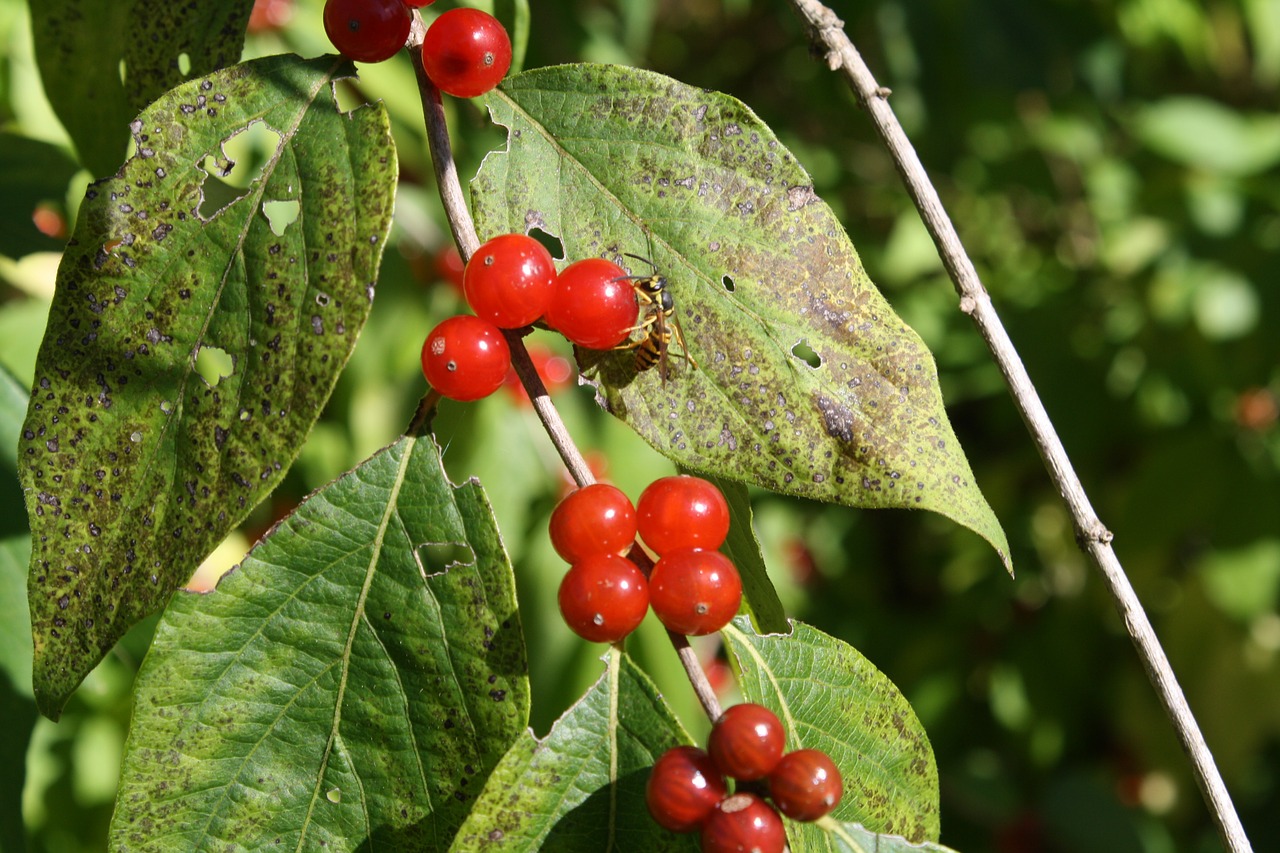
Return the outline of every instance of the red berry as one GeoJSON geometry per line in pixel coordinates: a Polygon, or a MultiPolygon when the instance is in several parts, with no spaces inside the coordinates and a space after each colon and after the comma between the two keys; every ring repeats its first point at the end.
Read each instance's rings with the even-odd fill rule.
{"type": "Polygon", "coordinates": [[[584,348],[598,350],[609,349],[625,341],[638,320],[638,306],[633,286],[625,279],[626,271],[610,261],[600,258],[588,258],[571,264],[559,273],[550,305],[544,316],[544,321],[574,343],[584,348]]]}
{"type": "Polygon", "coordinates": [[[647,546],[661,556],[669,551],[686,548],[717,549],[728,535],[730,520],[728,504],[719,489],[711,483],[698,477],[680,475],[658,479],[645,489],[637,502],[637,513],[639,534],[647,546]]]}
{"type": "Polygon", "coordinates": [[[814,749],[801,749],[786,754],[768,776],[771,798],[782,813],[796,821],[814,821],[828,814],[838,805],[843,793],[842,776],[832,761],[824,752],[814,749]]]}
{"type": "Polygon", "coordinates": [[[403,0],[406,6],[413,8],[421,8],[432,4],[436,0],[403,0]]]}
{"type": "Polygon", "coordinates": [[[648,585],[642,572],[630,561],[613,554],[588,556],[571,566],[562,580],[558,594],[559,607],[566,624],[578,635],[592,642],[616,642],[634,630],[644,618],[649,606],[648,585]]]}
{"type": "Polygon", "coordinates": [[[457,8],[445,12],[433,22],[427,31],[422,45],[424,69],[435,86],[443,92],[459,97],[476,97],[493,89],[507,73],[511,64],[512,50],[507,32],[493,16],[477,9],[457,8]]]}
{"type": "Polygon", "coordinates": [[[779,719],[771,710],[757,704],[743,703],[727,708],[712,728],[708,741],[708,751],[724,774],[741,781],[749,781],[763,778],[773,770],[784,754],[785,732],[779,719]]]}
{"type": "Polygon", "coordinates": [[[401,0],[326,0],[323,16],[325,30],[335,48],[350,59],[363,62],[381,62],[393,56],[407,41],[413,16],[401,0]]]}
{"type": "Polygon", "coordinates": [[[288,21],[292,14],[293,0],[255,0],[247,26],[247,31],[253,33],[277,30],[283,27],[288,21]]]}
{"type": "Polygon", "coordinates": [[[464,274],[464,292],[468,303],[478,316],[502,328],[514,329],[529,325],[542,316],[550,301],[555,284],[556,270],[550,253],[536,240],[524,234],[506,234],[495,237],[482,245],[467,263],[464,274]]]}
{"type": "Polygon", "coordinates": [[[501,386],[510,366],[510,350],[502,332],[489,322],[470,315],[459,315],[443,321],[428,335],[423,347],[421,359],[424,375],[431,386],[443,396],[460,401],[476,400],[488,395],[501,386]]]}
{"type": "Polygon", "coordinates": [[[697,636],[713,633],[724,627],[738,611],[742,595],[741,579],[733,563],[720,552],[695,549],[684,549],[666,553],[656,563],[650,575],[650,602],[655,615],[670,630],[680,634],[697,636]]]}
{"type": "Polygon", "coordinates": [[[786,845],[785,831],[781,818],[768,803],[751,793],[737,793],[721,802],[705,821],[701,836],[701,850],[705,853],[781,853],[786,845]]]}
{"type": "Polygon", "coordinates": [[[549,529],[551,541],[558,554],[569,563],[576,563],[586,557],[598,554],[624,555],[633,544],[636,534],[635,510],[631,502],[622,491],[611,485],[595,483],[574,491],[560,502],[551,515],[549,529]]]}
{"type": "Polygon", "coordinates": [[[666,751],[654,765],[646,785],[646,803],[655,821],[670,831],[685,833],[697,831],[727,793],[725,781],[706,752],[693,746],[679,746],[666,751]]]}

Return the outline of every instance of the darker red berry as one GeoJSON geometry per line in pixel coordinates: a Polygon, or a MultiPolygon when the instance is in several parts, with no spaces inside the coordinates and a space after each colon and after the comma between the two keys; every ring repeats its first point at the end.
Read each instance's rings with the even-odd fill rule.
{"type": "Polygon", "coordinates": [[[742,591],[741,579],[733,563],[718,551],[683,549],[666,553],[656,563],[650,575],[650,602],[655,615],[669,630],[686,635],[704,635],[720,630],[734,617],[741,603],[742,591]]]}
{"type": "Polygon", "coordinates": [[[758,704],[742,703],[727,708],[712,728],[708,741],[708,751],[724,774],[741,781],[749,781],[763,778],[771,772],[782,757],[785,743],[785,732],[779,719],[772,711],[758,704]]]}
{"type": "Polygon", "coordinates": [[[578,346],[598,350],[609,349],[625,341],[637,322],[638,307],[633,286],[625,279],[626,271],[603,258],[588,258],[569,265],[558,276],[551,302],[544,316],[545,322],[578,346]]]}
{"type": "Polygon", "coordinates": [[[614,486],[602,483],[595,483],[574,491],[560,502],[551,515],[549,529],[551,541],[558,554],[569,563],[576,563],[586,557],[598,554],[625,554],[633,544],[636,534],[635,510],[627,496],[614,486]]]}
{"type": "Polygon", "coordinates": [[[562,580],[558,594],[559,607],[566,624],[578,635],[592,642],[616,642],[634,630],[644,618],[649,606],[648,586],[643,573],[630,561],[613,554],[591,555],[572,565],[562,580]]]}
{"type": "Polygon", "coordinates": [[[502,328],[514,329],[529,325],[541,317],[550,302],[556,279],[556,270],[550,253],[536,240],[524,234],[505,234],[493,238],[482,245],[467,263],[464,274],[464,292],[468,303],[478,316],[502,328]]]}
{"type": "Polygon", "coordinates": [[[413,8],[421,8],[432,4],[436,0],[402,0],[406,6],[413,8]]]}
{"type": "Polygon", "coordinates": [[[777,808],[789,818],[799,821],[814,821],[828,814],[838,805],[843,793],[842,777],[832,760],[824,752],[814,749],[801,749],[786,754],[768,776],[770,795],[777,808]]]}
{"type": "Polygon", "coordinates": [[[637,502],[638,531],[647,546],[659,555],[681,548],[717,549],[728,535],[730,520],[728,504],[715,484],[697,477],[681,475],[662,478],[648,485],[637,502]]]}
{"type": "Polygon", "coordinates": [[[431,24],[425,35],[422,47],[423,66],[432,83],[443,92],[459,97],[476,97],[493,89],[509,71],[512,58],[512,49],[508,35],[498,20],[484,11],[465,7],[447,10],[431,24]]]}
{"type": "Polygon", "coordinates": [[[702,828],[701,849],[704,853],[782,853],[786,845],[785,831],[781,818],[768,803],[751,793],[737,793],[721,802],[707,818],[702,828]]]}
{"type": "Polygon", "coordinates": [[[468,401],[485,397],[501,386],[510,366],[510,350],[502,332],[489,322],[470,315],[459,315],[443,321],[428,335],[423,347],[421,358],[424,375],[432,387],[442,395],[455,400],[468,401]]]}
{"type": "Polygon", "coordinates": [[[727,793],[725,781],[706,752],[693,746],[679,746],[665,752],[654,765],[646,785],[646,800],[650,813],[659,825],[674,832],[693,832],[698,830],[727,793]]]}
{"type": "Polygon", "coordinates": [[[409,35],[412,17],[411,13],[401,0],[326,0],[323,16],[325,30],[335,48],[350,59],[363,62],[380,62],[388,59],[404,46],[409,35]]]}

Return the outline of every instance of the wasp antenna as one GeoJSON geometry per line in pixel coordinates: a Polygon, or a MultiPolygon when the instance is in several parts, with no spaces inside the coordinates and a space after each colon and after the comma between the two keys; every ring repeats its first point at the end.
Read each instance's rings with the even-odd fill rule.
{"type": "Polygon", "coordinates": [[[623,255],[640,261],[650,266],[653,270],[657,271],[657,267],[650,259],[631,253],[623,253],[623,255]]]}

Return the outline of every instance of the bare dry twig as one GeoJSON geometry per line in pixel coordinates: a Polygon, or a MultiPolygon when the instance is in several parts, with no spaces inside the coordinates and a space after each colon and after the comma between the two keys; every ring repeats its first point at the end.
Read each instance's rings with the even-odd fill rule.
{"type": "Polygon", "coordinates": [[[1072,514],[1079,544],[1099,568],[1151,681],[1192,764],[1195,776],[1228,850],[1237,853],[1252,850],[1214,760],[1153,629],[1111,545],[1112,534],[1095,514],[1030,378],[911,143],[888,103],[889,90],[879,86],[843,29],[843,22],[829,9],[816,0],[791,0],[832,70],[842,72],[888,149],[959,293],[961,310],[970,315],[991,351],[1054,482],[1072,514]]]}

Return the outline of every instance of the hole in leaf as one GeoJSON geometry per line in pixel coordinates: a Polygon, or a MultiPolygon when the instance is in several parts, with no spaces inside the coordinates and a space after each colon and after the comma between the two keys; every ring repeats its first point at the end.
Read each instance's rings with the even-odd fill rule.
{"type": "Polygon", "coordinates": [[[234,360],[230,354],[220,348],[207,346],[201,346],[198,352],[195,361],[195,370],[210,387],[216,387],[221,380],[230,376],[234,373],[234,360]]]}
{"type": "Polygon", "coordinates": [[[191,69],[191,63],[189,55],[185,52],[178,54],[177,63],[179,72],[184,76],[189,76],[191,69]]]}
{"type": "Polygon", "coordinates": [[[300,202],[293,200],[283,201],[264,201],[262,205],[262,212],[267,219],[272,232],[277,236],[282,236],[289,225],[297,221],[300,213],[300,202]]]}
{"type": "Polygon", "coordinates": [[[808,344],[806,340],[803,339],[791,349],[792,354],[809,365],[812,368],[819,368],[822,363],[822,359],[808,344]]]}
{"type": "Polygon", "coordinates": [[[722,278],[722,285],[727,292],[734,292],[737,287],[733,278],[726,273],[722,278]]]}
{"type": "Polygon", "coordinates": [[[560,239],[536,227],[528,232],[528,236],[532,237],[545,247],[555,259],[561,260],[565,257],[563,244],[560,239]]]}
{"type": "Polygon", "coordinates": [[[425,577],[429,577],[443,574],[455,566],[473,565],[476,559],[473,550],[465,543],[450,542],[438,543],[431,542],[419,546],[416,552],[425,577]]]}
{"type": "Polygon", "coordinates": [[[122,57],[118,64],[118,75],[121,83],[127,87],[127,66],[125,61],[122,57]]]}
{"type": "Polygon", "coordinates": [[[201,184],[202,200],[198,212],[203,219],[210,219],[226,207],[247,194],[247,189],[260,180],[267,165],[276,155],[282,142],[282,136],[260,120],[255,120],[224,139],[218,150],[206,156],[200,166],[206,177],[201,184]]]}

